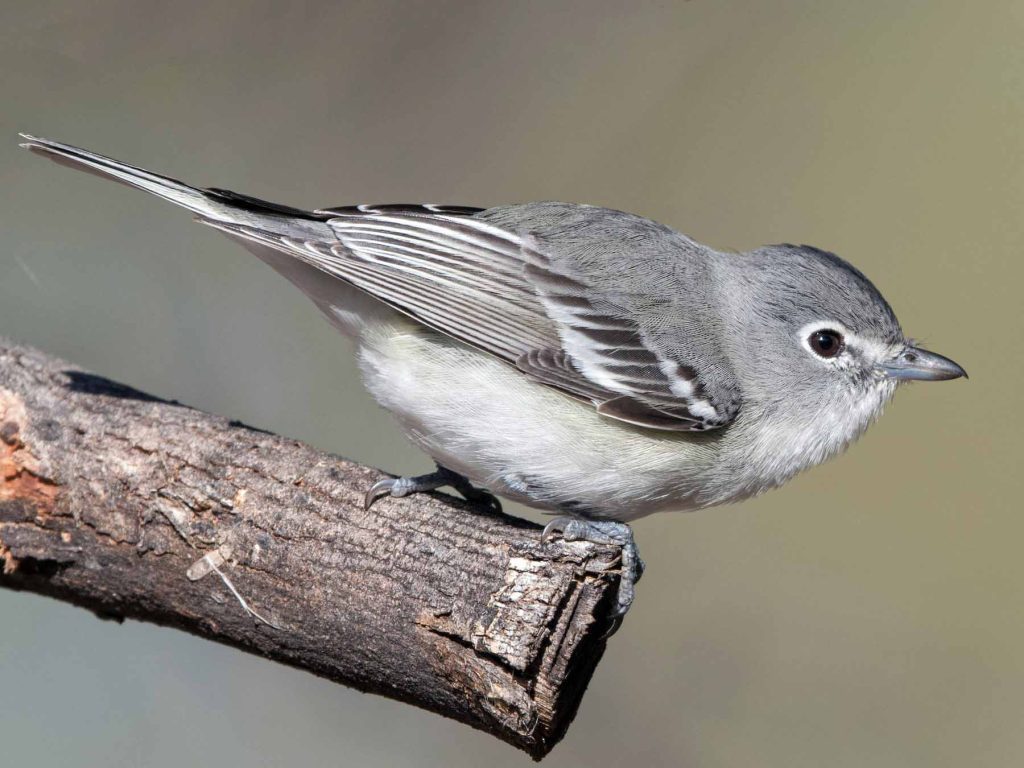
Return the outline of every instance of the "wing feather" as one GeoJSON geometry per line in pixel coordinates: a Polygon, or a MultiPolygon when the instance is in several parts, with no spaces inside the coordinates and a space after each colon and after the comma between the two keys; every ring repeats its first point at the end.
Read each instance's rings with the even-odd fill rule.
{"type": "Polygon", "coordinates": [[[400,206],[345,207],[319,210],[337,240],[306,240],[244,226],[209,220],[205,223],[291,253],[296,257],[367,292],[423,324],[501,358],[535,380],[593,404],[600,413],[619,420],[659,430],[698,431],[724,425],[731,415],[721,413],[703,396],[695,370],[660,353],[616,298],[598,295],[588,284],[585,276],[551,260],[534,237],[518,235],[473,217],[476,210],[449,206],[400,206]]]}
{"type": "MultiPolygon", "coordinates": [[[[628,311],[612,298],[596,296],[580,276],[569,272],[565,265],[554,263],[545,253],[545,249],[534,243],[526,270],[550,316],[556,321],[562,347],[587,379],[598,383],[614,394],[598,408],[599,412],[626,421],[662,429],[677,419],[681,424],[671,428],[698,431],[723,426],[735,415],[717,409],[703,393],[696,371],[662,353],[646,335],[628,311]]],[[[640,297],[619,295],[618,300],[637,301],[640,297]]]]}

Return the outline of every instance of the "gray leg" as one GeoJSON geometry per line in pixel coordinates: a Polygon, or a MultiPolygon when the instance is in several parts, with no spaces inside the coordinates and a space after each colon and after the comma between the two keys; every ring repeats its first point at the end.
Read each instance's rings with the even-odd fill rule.
{"type": "Polygon", "coordinates": [[[607,633],[606,637],[617,631],[635,596],[635,585],[641,577],[645,567],[636,546],[632,530],[628,524],[614,521],[592,521],[571,517],[559,517],[546,524],[541,537],[546,541],[559,534],[565,541],[588,541],[599,544],[620,545],[622,553],[621,573],[616,602],[611,615],[612,624],[607,633]]]}
{"type": "Polygon", "coordinates": [[[467,478],[453,471],[438,467],[441,471],[448,473],[449,479],[448,483],[469,502],[485,507],[494,512],[502,513],[502,505],[498,497],[485,489],[475,487],[467,478]]]}
{"type": "Polygon", "coordinates": [[[483,489],[476,488],[462,475],[439,465],[435,472],[419,476],[409,477],[386,478],[375,483],[364,496],[364,509],[368,509],[379,498],[385,495],[396,497],[403,497],[411,494],[432,491],[443,486],[451,486],[468,501],[481,504],[496,512],[500,512],[502,508],[500,502],[494,495],[483,489]]]}

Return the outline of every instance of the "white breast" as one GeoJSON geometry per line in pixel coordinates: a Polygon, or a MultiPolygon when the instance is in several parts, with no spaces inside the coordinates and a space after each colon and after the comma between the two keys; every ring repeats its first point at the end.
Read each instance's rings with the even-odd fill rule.
{"type": "Polygon", "coordinates": [[[692,508],[705,469],[713,463],[717,442],[715,436],[652,432],[605,419],[590,406],[530,380],[504,362],[410,323],[377,327],[364,333],[359,358],[366,386],[380,404],[395,415],[411,439],[440,464],[461,473],[480,486],[538,508],[626,520],[661,510],[692,508]]]}

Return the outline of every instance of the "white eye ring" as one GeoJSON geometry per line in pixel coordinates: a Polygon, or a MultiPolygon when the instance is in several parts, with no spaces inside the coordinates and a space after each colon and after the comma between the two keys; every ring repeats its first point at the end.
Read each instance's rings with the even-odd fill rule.
{"type": "Polygon", "coordinates": [[[804,348],[817,359],[826,362],[832,362],[843,353],[854,336],[844,325],[838,322],[829,320],[819,320],[804,325],[797,333],[797,339],[804,348]]]}
{"type": "Polygon", "coordinates": [[[811,332],[807,339],[807,343],[812,352],[823,359],[832,359],[838,356],[843,350],[845,346],[845,340],[842,334],[832,329],[827,328],[816,330],[811,332]]]}

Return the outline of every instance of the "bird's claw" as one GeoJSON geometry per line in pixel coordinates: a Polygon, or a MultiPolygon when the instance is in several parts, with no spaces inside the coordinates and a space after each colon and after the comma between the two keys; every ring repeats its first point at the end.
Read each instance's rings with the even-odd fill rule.
{"type": "Polygon", "coordinates": [[[398,496],[403,494],[395,494],[395,487],[396,481],[402,478],[385,478],[374,483],[366,492],[363,499],[363,506],[364,510],[368,510],[377,499],[385,495],[398,496]]]}
{"type": "Polygon", "coordinates": [[[502,506],[498,498],[486,490],[474,487],[464,476],[440,466],[435,472],[420,476],[384,478],[374,483],[364,495],[363,502],[364,509],[369,509],[376,500],[387,495],[398,498],[417,493],[431,491],[446,485],[451,486],[469,502],[485,507],[488,511],[501,512],[502,506]]]}
{"type": "Polygon", "coordinates": [[[618,545],[621,549],[620,577],[615,604],[610,612],[610,625],[604,637],[609,637],[618,630],[635,597],[635,584],[640,580],[645,567],[637,549],[631,528],[626,524],[613,521],[592,521],[570,517],[558,517],[549,522],[543,530],[541,537],[543,542],[549,542],[559,537],[566,541],[588,541],[598,544],[618,545]]]}

